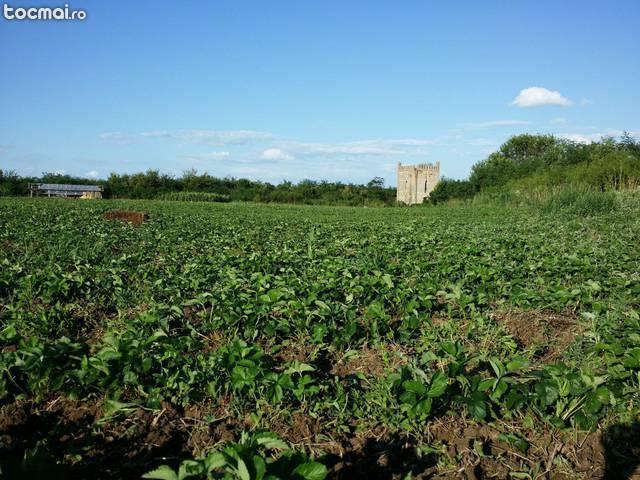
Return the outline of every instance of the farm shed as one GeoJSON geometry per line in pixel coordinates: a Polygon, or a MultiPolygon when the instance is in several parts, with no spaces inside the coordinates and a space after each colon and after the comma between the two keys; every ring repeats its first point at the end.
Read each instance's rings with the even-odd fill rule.
{"type": "Polygon", "coordinates": [[[45,196],[49,197],[53,196],[58,197],[70,197],[88,199],[98,199],[102,198],[103,187],[99,185],[84,185],[62,184],[49,184],[42,183],[38,184],[29,184],[30,196],[45,196]]]}

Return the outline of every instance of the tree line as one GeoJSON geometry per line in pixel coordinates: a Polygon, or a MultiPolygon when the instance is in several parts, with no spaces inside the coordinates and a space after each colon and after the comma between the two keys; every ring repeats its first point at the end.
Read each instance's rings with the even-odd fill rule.
{"type": "Polygon", "coordinates": [[[385,187],[383,178],[376,177],[366,184],[305,180],[296,183],[284,181],[276,185],[266,182],[230,177],[221,178],[191,170],[186,171],[180,176],[167,175],[155,170],[131,174],[111,173],[108,178],[99,180],[54,173],[44,173],[39,177],[23,177],[12,171],[0,171],[0,196],[28,195],[28,183],[53,183],[103,185],[105,198],[157,199],[206,199],[201,193],[213,194],[205,197],[210,200],[215,198],[219,201],[249,201],[271,203],[316,204],[355,206],[381,206],[394,204],[396,199],[396,188],[385,187]]]}
{"type": "Polygon", "coordinates": [[[481,192],[500,192],[564,186],[575,186],[586,187],[601,191],[628,190],[640,187],[640,143],[625,132],[619,139],[608,137],[592,143],[580,143],[548,135],[525,134],[513,136],[485,159],[475,164],[467,180],[442,179],[428,198],[431,203],[439,203],[453,199],[469,199],[481,192]]]}
{"type": "MultiPolygon", "coordinates": [[[[475,164],[467,180],[442,179],[431,193],[427,202],[434,204],[455,200],[471,199],[480,193],[495,193],[564,186],[579,186],[601,191],[629,190],[640,187],[640,142],[625,133],[618,139],[609,137],[587,144],[547,135],[524,134],[511,137],[485,159],[475,164]]],[[[23,177],[12,171],[0,171],[0,196],[28,194],[28,183],[102,184],[105,198],[162,199],[213,201],[249,201],[271,203],[316,204],[358,206],[382,206],[396,204],[396,188],[385,187],[383,178],[376,177],[366,184],[305,180],[296,183],[284,181],[276,185],[266,182],[230,177],[221,178],[189,169],[180,176],[167,175],[155,170],[131,174],[112,173],[107,179],[99,180],[54,173],[44,173],[39,177],[23,177]]]]}

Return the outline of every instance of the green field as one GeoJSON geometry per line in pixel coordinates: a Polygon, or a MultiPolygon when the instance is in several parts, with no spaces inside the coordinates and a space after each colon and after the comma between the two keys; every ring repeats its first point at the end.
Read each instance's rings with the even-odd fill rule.
{"type": "Polygon", "coordinates": [[[600,478],[608,472],[632,472],[638,459],[640,396],[640,219],[639,210],[623,202],[610,212],[587,216],[498,207],[347,208],[145,201],[83,201],[0,199],[0,464],[5,478],[45,478],[108,478],[154,478],[177,478],[180,464],[182,478],[265,478],[270,474],[283,478],[600,478]],[[142,226],[103,219],[104,211],[124,208],[149,213],[142,226]]]}

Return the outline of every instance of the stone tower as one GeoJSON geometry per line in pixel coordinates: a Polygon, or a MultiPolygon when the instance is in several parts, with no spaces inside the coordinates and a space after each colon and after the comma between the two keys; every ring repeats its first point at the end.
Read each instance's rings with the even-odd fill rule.
{"type": "Polygon", "coordinates": [[[436,162],[435,165],[431,164],[423,164],[403,166],[399,161],[397,173],[397,201],[407,204],[418,204],[423,202],[424,198],[428,197],[440,179],[440,162],[436,162]]]}

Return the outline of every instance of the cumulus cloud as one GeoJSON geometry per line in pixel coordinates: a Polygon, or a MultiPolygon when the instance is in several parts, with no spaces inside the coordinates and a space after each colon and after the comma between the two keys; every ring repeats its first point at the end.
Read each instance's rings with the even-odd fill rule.
{"type": "Polygon", "coordinates": [[[512,105],[516,105],[523,108],[530,107],[535,107],[549,105],[569,106],[573,103],[569,99],[561,95],[559,91],[554,91],[541,87],[530,87],[522,90],[512,103],[512,105]]]}
{"type": "Polygon", "coordinates": [[[598,141],[604,136],[600,133],[591,134],[575,133],[559,133],[558,136],[560,137],[577,143],[588,144],[598,141]]]}
{"type": "Polygon", "coordinates": [[[279,148],[268,148],[261,153],[260,158],[267,160],[290,160],[294,158],[292,155],[283,150],[279,148]]]}
{"type": "Polygon", "coordinates": [[[99,174],[98,171],[94,170],[92,170],[85,173],[85,176],[89,178],[98,178],[99,174]]]}
{"type": "MultiPolygon", "coordinates": [[[[574,132],[564,133],[560,133],[556,136],[579,143],[587,144],[599,141],[607,137],[620,138],[626,131],[612,128],[607,128],[600,132],[587,134],[588,133],[578,133],[574,132]]],[[[631,130],[626,132],[633,138],[640,136],[640,130],[631,130]]]]}
{"type": "Polygon", "coordinates": [[[102,140],[112,143],[121,144],[128,144],[157,139],[168,139],[182,142],[221,146],[228,145],[238,145],[271,139],[275,137],[272,133],[249,130],[186,130],[176,131],[158,130],[138,133],[106,132],[99,135],[102,140]]]}
{"type": "Polygon", "coordinates": [[[494,121],[490,121],[474,123],[463,123],[459,124],[460,127],[467,128],[477,128],[481,129],[488,128],[497,128],[504,127],[521,126],[530,125],[532,122],[521,120],[498,120],[494,121]]]}

